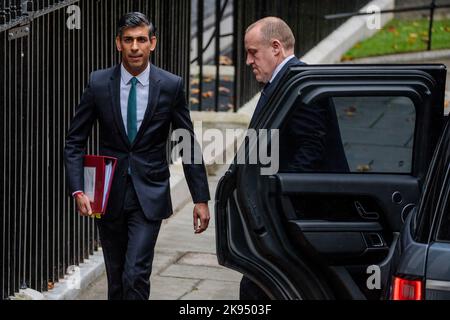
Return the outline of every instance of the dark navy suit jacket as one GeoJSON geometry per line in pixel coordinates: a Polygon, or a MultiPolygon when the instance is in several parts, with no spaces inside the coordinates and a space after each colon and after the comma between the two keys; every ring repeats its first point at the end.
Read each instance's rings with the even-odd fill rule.
{"type": "MultiPolygon", "coordinates": [[[[349,169],[342,142],[334,104],[332,100],[328,99],[312,105],[302,105],[299,98],[290,116],[286,125],[280,132],[280,171],[285,172],[348,172],[349,169]]],[[[296,66],[306,65],[295,57],[287,62],[274,79],[263,91],[256,107],[250,126],[254,124],[256,119],[271,97],[276,89],[279,85],[280,80],[290,67],[296,66]]]]}
{"type": "Polygon", "coordinates": [[[194,148],[195,138],[181,78],[154,66],[150,66],[149,99],[144,118],[133,143],[129,142],[121,115],[120,100],[120,84],[121,78],[120,65],[111,68],[92,72],[89,82],[82,96],[66,138],[65,161],[70,191],[83,190],[83,156],[85,152],[86,142],[91,132],[94,122],[98,120],[100,133],[100,155],[118,157],[118,163],[113,181],[105,218],[112,219],[120,214],[124,202],[125,190],[128,169],[142,209],[146,217],[151,220],[158,220],[166,218],[172,214],[169,180],[170,175],[167,156],[167,145],[171,124],[173,129],[186,129],[190,134],[192,145],[191,164],[183,163],[184,172],[194,203],[209,201],[210,197],[204,164],[194,164],[194,148]]]}

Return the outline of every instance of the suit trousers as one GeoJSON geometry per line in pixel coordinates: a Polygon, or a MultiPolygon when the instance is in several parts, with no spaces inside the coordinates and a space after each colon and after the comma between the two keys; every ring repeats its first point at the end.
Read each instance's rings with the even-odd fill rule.
{"type": "Polygon", "coordinates": [[[122,211],[118,218],[114,220],[96,220],[105,262],[108,282],[108,300],[148,300],[150,295],[150,278],[154,253],[154,249],[161,224],[161,220],[151,221],[146,218],[139,203],[131,178],[128,176],[127,180],[125,197],[122,211]]]}

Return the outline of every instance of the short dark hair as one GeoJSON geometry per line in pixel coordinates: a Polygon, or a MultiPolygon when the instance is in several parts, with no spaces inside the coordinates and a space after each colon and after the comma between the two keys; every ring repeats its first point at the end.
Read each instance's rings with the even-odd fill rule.
{"type": "Polygon", "coordinates": [[[131,12],[127,13],[121,17],[118,23],[117,31],[117,35],[121,38],[125,29],[131,27],[136,27],[144,25],[149,27],[149,37],[153,36],[155,34],[156,30],[156,29],[153,24],[147,17],[147,16],[142,13],[138,12],[131,12]]]}

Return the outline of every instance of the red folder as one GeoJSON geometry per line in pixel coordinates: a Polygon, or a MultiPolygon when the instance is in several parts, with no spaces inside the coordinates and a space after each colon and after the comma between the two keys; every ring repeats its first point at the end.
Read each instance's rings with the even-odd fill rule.
{"type": "Polygon", "coordinates": [[[93,213],[103,215],[106,209],[115,169],[117,163],[117,159],[112,157],[91,155],[84,155],[84,193],[90,200],[93,213]]]}

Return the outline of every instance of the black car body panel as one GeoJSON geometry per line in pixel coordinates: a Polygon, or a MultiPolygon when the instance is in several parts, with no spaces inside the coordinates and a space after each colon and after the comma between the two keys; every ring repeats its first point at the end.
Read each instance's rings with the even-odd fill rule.
{"type": "MultiPolygon", "coordinates": [[[[414,113],[410,140],[400,152],[410,155],[410,165],[398,164],[402,172],[391,171],[389,165],[400,161],[388,153],[379,152],[381,172],[349,172],[337,173],[315,172],[281,172],[271,175],[260,175],[260,164],[232,164],[218,185],[215,201],[217,255],[220,264],[245,274],[273,299],[377,299],[389,297],[390,279],[398,270],[425,275],[429,241],[417,241],[416,229],[422,224],[416,209],[423,194],[423,186],[433,153],[443,129],[443,109],[446,70],[444,65],[330,65],[293,67],[284,77],[258,119],[254,121],[255,129],[282,129],[297,103],[313,104],[322,99],[335,99],[339,103],[349,101],[388,101],[393,109],[404,112],[404,106],[409,104],[414,113]],[[366,286],[369,266],[378,266],[381,271],[381,287],[371,289],[366,286]],[[407,260],[415,259],[413,271],[407,260]]],[[[247,139],[241,147],[246,156],[257,147],[256,143],[247,139]]],[[[369,115],[374,111],[370,106],[365,109],[369,115]]],[[[388,117],[386,123],[398,121],[388,117]]],[[[351,128],[353,133],[362,128],[351,128]]]]}

